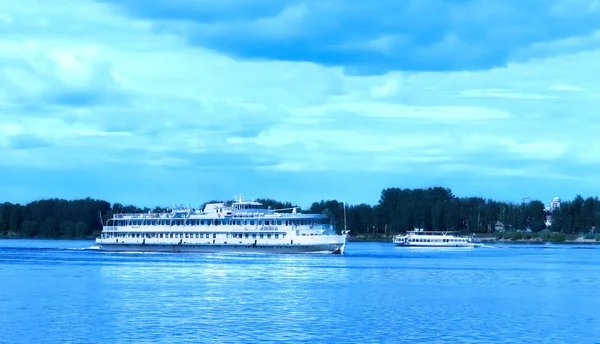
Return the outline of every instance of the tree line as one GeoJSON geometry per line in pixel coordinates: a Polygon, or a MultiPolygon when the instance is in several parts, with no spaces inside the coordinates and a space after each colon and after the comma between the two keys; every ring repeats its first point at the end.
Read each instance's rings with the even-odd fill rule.
{"type": "MultiPolygon", "coordinates": [[[[411,189],[389,188],[383,190],[377,204],[346,205],[338,200],[323,200],[312,203],[309,209],[299,210],[314,213],[323,213],[340,232],[345,226],[354,235],[389,235],[419,228],[430,230],[449,230],[470,233],[482,233],[493,232],[499,222],[508,231],[530,230],[536,232],[547,230],[568,234],[577,233],[595,233],[595,229],[600,225],[600,200],[596,197],[584,198],[578,195],[572,200],[562,202],[559,208],[552,213],[552,225],[546,229],[545,219],[550,214],[545,210],[544,203],[538,200],[523,202],[519,204],[495,201],[478,197],[456,197],[449,188],[434,187],[425,189],[411,189]]],[[[101,200],[87,198],[82,200],[72,200],[52,199],[36,201],[25,205],[6,203],[0,204],[0,235],[5,236],[63,238],[90,237],[98,235],[102,228],[102,223],[116,213],[157,212],[168,212],[168,208],[139,208],[133,205],[114,204],[101,200]]],[[[292,208],[294,204],[270,199],[257,199],[265,206],[274,209],[292,208]]]]}

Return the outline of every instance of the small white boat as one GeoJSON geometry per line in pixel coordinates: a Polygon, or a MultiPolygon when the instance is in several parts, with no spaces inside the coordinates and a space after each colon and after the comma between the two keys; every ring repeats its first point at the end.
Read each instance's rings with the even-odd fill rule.
{"type": "Polygon", "coordinates": [[[405,235],[397,235],[393,237],[393,241],[397,246],[420,247],[478,247],[483,245],[480,241],[472,236],[460,236],[457,232],[449,231],[425,231],[422,229],[417,229],[413,231],[407,231],[405,235]]]}

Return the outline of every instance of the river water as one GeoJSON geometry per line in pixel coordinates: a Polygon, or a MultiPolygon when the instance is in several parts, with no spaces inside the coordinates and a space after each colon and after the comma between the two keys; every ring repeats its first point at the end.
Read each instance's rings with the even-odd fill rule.
{"type": "Polygon", "coordinates": [[[333,343],[600,343],[600,245],[492,245],[480,248],[442,249],[420,249],[396,247],[390,243],[349,243],[345,255],[305,255],[150,253],[110,253],[84,249],[93,244],[89,241],[22,240],[0,240],[0,343],[252,343],[256,342],[333,343]]]}

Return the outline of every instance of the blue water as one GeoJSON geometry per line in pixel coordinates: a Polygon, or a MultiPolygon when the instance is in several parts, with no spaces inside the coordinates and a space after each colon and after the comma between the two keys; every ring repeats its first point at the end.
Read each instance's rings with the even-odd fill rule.
{"type": "Polygon", "coordinates": [[[387,243],[349,243],[346,255],[224,255],[153,253],[108,253],[81,249],[93,244],[87,241],[0,240],[0,343],[240,343],[269,342],[318,343],[592,343],[600,341],[600,246],[550,245],[507,245],[470,249],[423,249],[399,248],[387,243]]]}

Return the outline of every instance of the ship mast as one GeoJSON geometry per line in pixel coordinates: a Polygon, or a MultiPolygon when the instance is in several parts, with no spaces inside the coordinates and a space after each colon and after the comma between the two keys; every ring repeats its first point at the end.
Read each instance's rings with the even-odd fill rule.
{"type": "Polygon", "coordinates": [[[346,217],[346,206],[345,202],[343,202],[344,212],[344,232],[348,231],[347,230],[346,217]]]}

